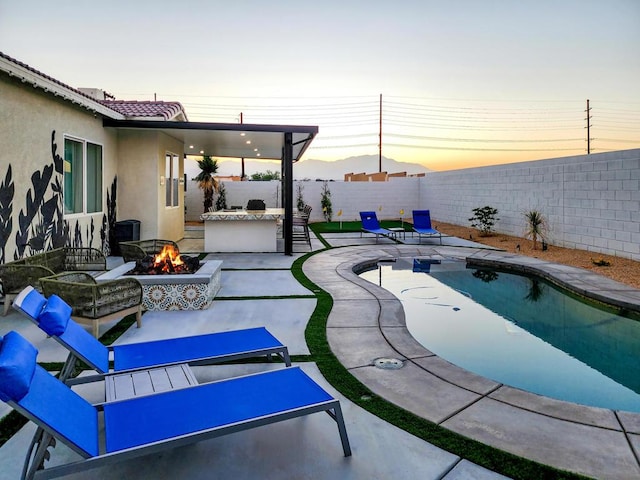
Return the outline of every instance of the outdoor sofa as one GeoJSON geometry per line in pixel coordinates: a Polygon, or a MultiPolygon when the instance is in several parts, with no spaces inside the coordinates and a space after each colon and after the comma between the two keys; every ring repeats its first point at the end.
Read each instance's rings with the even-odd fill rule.
{"type": "Polygon", "coordinates": [[[100,271],[106,271],[106,258],[100,250],[88,247],[61,247],[0,265],[0,279],[4,296],[4,314],[7,314],[13,298],[26,287],[30,285],[40,289],[39,282],[41,278],[64,272],[75,271],[93,272],[100,271]]]}
{"type": "Polygon", "coordinates": [[[165,246],[170,245],[178,252],[178,246],[176,242],[170,240],[156,239],[148,239],[146,240],[119,242],[119,245],[122,256],[125,263],[139,260],[143,260],[147,256],[153,256],[161,253],[165,246]]]}
{"type": "Polygon", "coordinates": [[[65,272],[41,278],[40,283],[45,296],[57,295],[73,308],[72,318],[77,321],[91,326],[92,334],[97,338],[99,334],[100,323],[108,322],[131,314],[135,314],[138,329],[142,326],[141,316],[142,312],[143,286],[136,278],[127,277],[104,281],[98,281],[91,275],[85,272],[65,272]]]}

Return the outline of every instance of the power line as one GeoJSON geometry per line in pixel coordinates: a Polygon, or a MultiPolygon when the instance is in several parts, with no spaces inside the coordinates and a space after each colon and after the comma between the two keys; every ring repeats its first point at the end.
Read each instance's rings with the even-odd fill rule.
{"type": "Polygon", "coordinates": [[[391,147],[444,150],[489,151],[576,151],[570,148],[501,148],[501,144],[535,145],[540,144],[557,145],[586,140],[577,137],[586,126],[583,122],[588,119],[587,152],[591,151],[591,129],[607,136],[594,138],[600,147],[607,142],[614,144],[639,144],[640,127],[640,103],[599,101],[596,107],[588,106],[587,119],[579,115],[585,111],[579,102],[571,100],[494,100],[392,96],[342,96],[304,97],[191,95],[162,94],[163,97],[183,97],[191,119],[237,122],[239,112],[243,111],[246,122],[257,123],[303,122],[320,125],[320,134],[310,149],[367,148],[380,147],[383,140],[388,139],[396,143],[384,143],[391,147]],[[471,132],[489,135],[486,139],[464,134],[471,132]],[[455,130],[453,135],[437,135],[455,130]],[[357,142],[363,139],[371,139],[370,143],[357,142]],[[437,145],[447,141],[451,146],[437,145]],[[417,146],[412,141],[421,142],[417,146]]]}

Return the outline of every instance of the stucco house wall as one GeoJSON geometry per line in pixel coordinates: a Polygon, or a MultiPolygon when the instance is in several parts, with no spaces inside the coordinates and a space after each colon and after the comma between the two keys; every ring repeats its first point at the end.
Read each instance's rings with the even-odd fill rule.
{"type": "Polygon", "coordinates": [[[103,192],[102,213],[63,215],[68,225],[69,244],[103,249],[106,235],[105,227],[107,207],[106,192],[116,174],[117,136],[115,132],[106,130],[102,127],[102,119],[91,114],[86,110],[23,83],[16,79],[0,73],[0,207],[3,211],[0,238],[0,261],[10,261],[21,256],[59,246],[63,206],[62,197],[55,192],[55,183],[62,184],[62,171],[56,171],[54,156],[64,157],[64,135],[102,145],[103,151],[103,192]],[[46,227],[50,229],[53,224],[53,231],[41,231],[46,227]],[[42,204],[48,205],[43,212],[42,204]]]}
{"type": "Polygon", "coordinates": [[[118,177],[118,220],[136,219],[140,221],[140,239],[159,238],[177,241],[184,237],[184,186],[180,183],[179,207],[165,207],[165,187],[161,183],[161,178],[165,173],[165,157],[167,152],[178,156],[180,165],[179,178],[184,174],[183,143],[160,132],[122,129],[118,134],[118,159],[117,163],[118,177]]]}
{"type": "Polygon", "coordinates": [[[123,119],[123,115],[70,87],[0,53],[0,190],[0,262],[6,262],[42,251],[66,245],[98,248],[107,254],[111,253],[109,219],[121,220],[134,219],[141,221],[141,238],[164,238],[177,241],[184,237],[184,183],[180,182],[178,190],[178,206],[165,207],[165,187],[160,184],[160,176],[164,174],[166,153],[175,153],[179,164],[177,178],[182,179],[184,143],[161,132],[132,131],[103,126],[104,118],[123,119]],[[99,145],[102,149],[102,174],[101,211],[94,213],[64,214],[64,141],[66,137],[99,145]]]}

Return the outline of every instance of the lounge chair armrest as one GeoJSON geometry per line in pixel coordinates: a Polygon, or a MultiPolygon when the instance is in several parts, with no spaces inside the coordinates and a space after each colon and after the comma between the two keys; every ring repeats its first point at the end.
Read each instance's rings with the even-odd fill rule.
{"type": "Polygon", "coordinates": [[[106,258],[100,250],[89,247],[64,247],[65,252],[64,267],[66,271],[75,271],[79,270],[86,271],[106,271],[106,258]]]}
{"type": "Polygon", "coordinates": [[[74,309],[74,315],[77,309],[85,306],[94,304],[97,292],[96,288],[97,284],[91,275],[83,272],[65,272],[63,273],[43,278],[40,281],[44,295],[48,297],[55,294],[61,298],[74,309]]]}
{"type": "Polygon", "coordinates": [[[163,246],[170,245],[178,252],[178,246],[176,242],[170,240],[158,239],[148,239],[148,240],[121,242],[119,244],[123,259],[126,262],[134,261],[143,259],[147,256],[151,256],[159,254],[163,250],[163,246]]]}
{"type": "Polygon", "coordinates": [[[127,242],[120,242],[119,245],[121,254],[125,263],[144,259],[147,255],[143,248],[138,245],[127,242]]]}
{"type": "Polygon", "coordinates": [[[0,279],[2,282],[3,291],[5,294],[10,293],[18,293],[26,287],[30,285],[39,288],[39,279],[55,274],[52,270],[44,266],[40,265],[12,264],[8,264],[0,265],[0,279]]]}
{"type": "Polygon", "coordinates": [[[115,313],[124,309],[136,306],[141,305],[143,291],[142,286],[138,280],[131,278],[127,279],[125,278],[102,282],[98,282],[95,286],[96,291],[94,304],[92,305],[90,311],[84,310],[84,316],[91,318],[98,318],[115,313]]]}

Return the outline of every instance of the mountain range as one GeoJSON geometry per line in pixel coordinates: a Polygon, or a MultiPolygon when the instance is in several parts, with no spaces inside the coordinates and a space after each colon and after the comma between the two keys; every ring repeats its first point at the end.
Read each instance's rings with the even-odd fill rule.
{"type": "MultiPolygon", "coordinates": [[[[351,156],[344,159],[333,161],[313,160],[315,159],[301,160],[293,165],[293,177],[297,180],[343,180],[346,173],[373,173],[378,172],[379,157],[375,155],[351,156]]],[[[401,162],[382,156],[382,170],[389,173],[404,172],[408,174],[426,173],[432,171],[417,163],[401,162]]],[[[275,171],[280,171],[280,163],[271,161],[245,160],[245,172],[248,177],[255,173],[263,173],[268,170],[275,171]]],[[[239,161],[218,160],[218,175],[225,176],[238,175],[242,172],[239,161]]]]}

